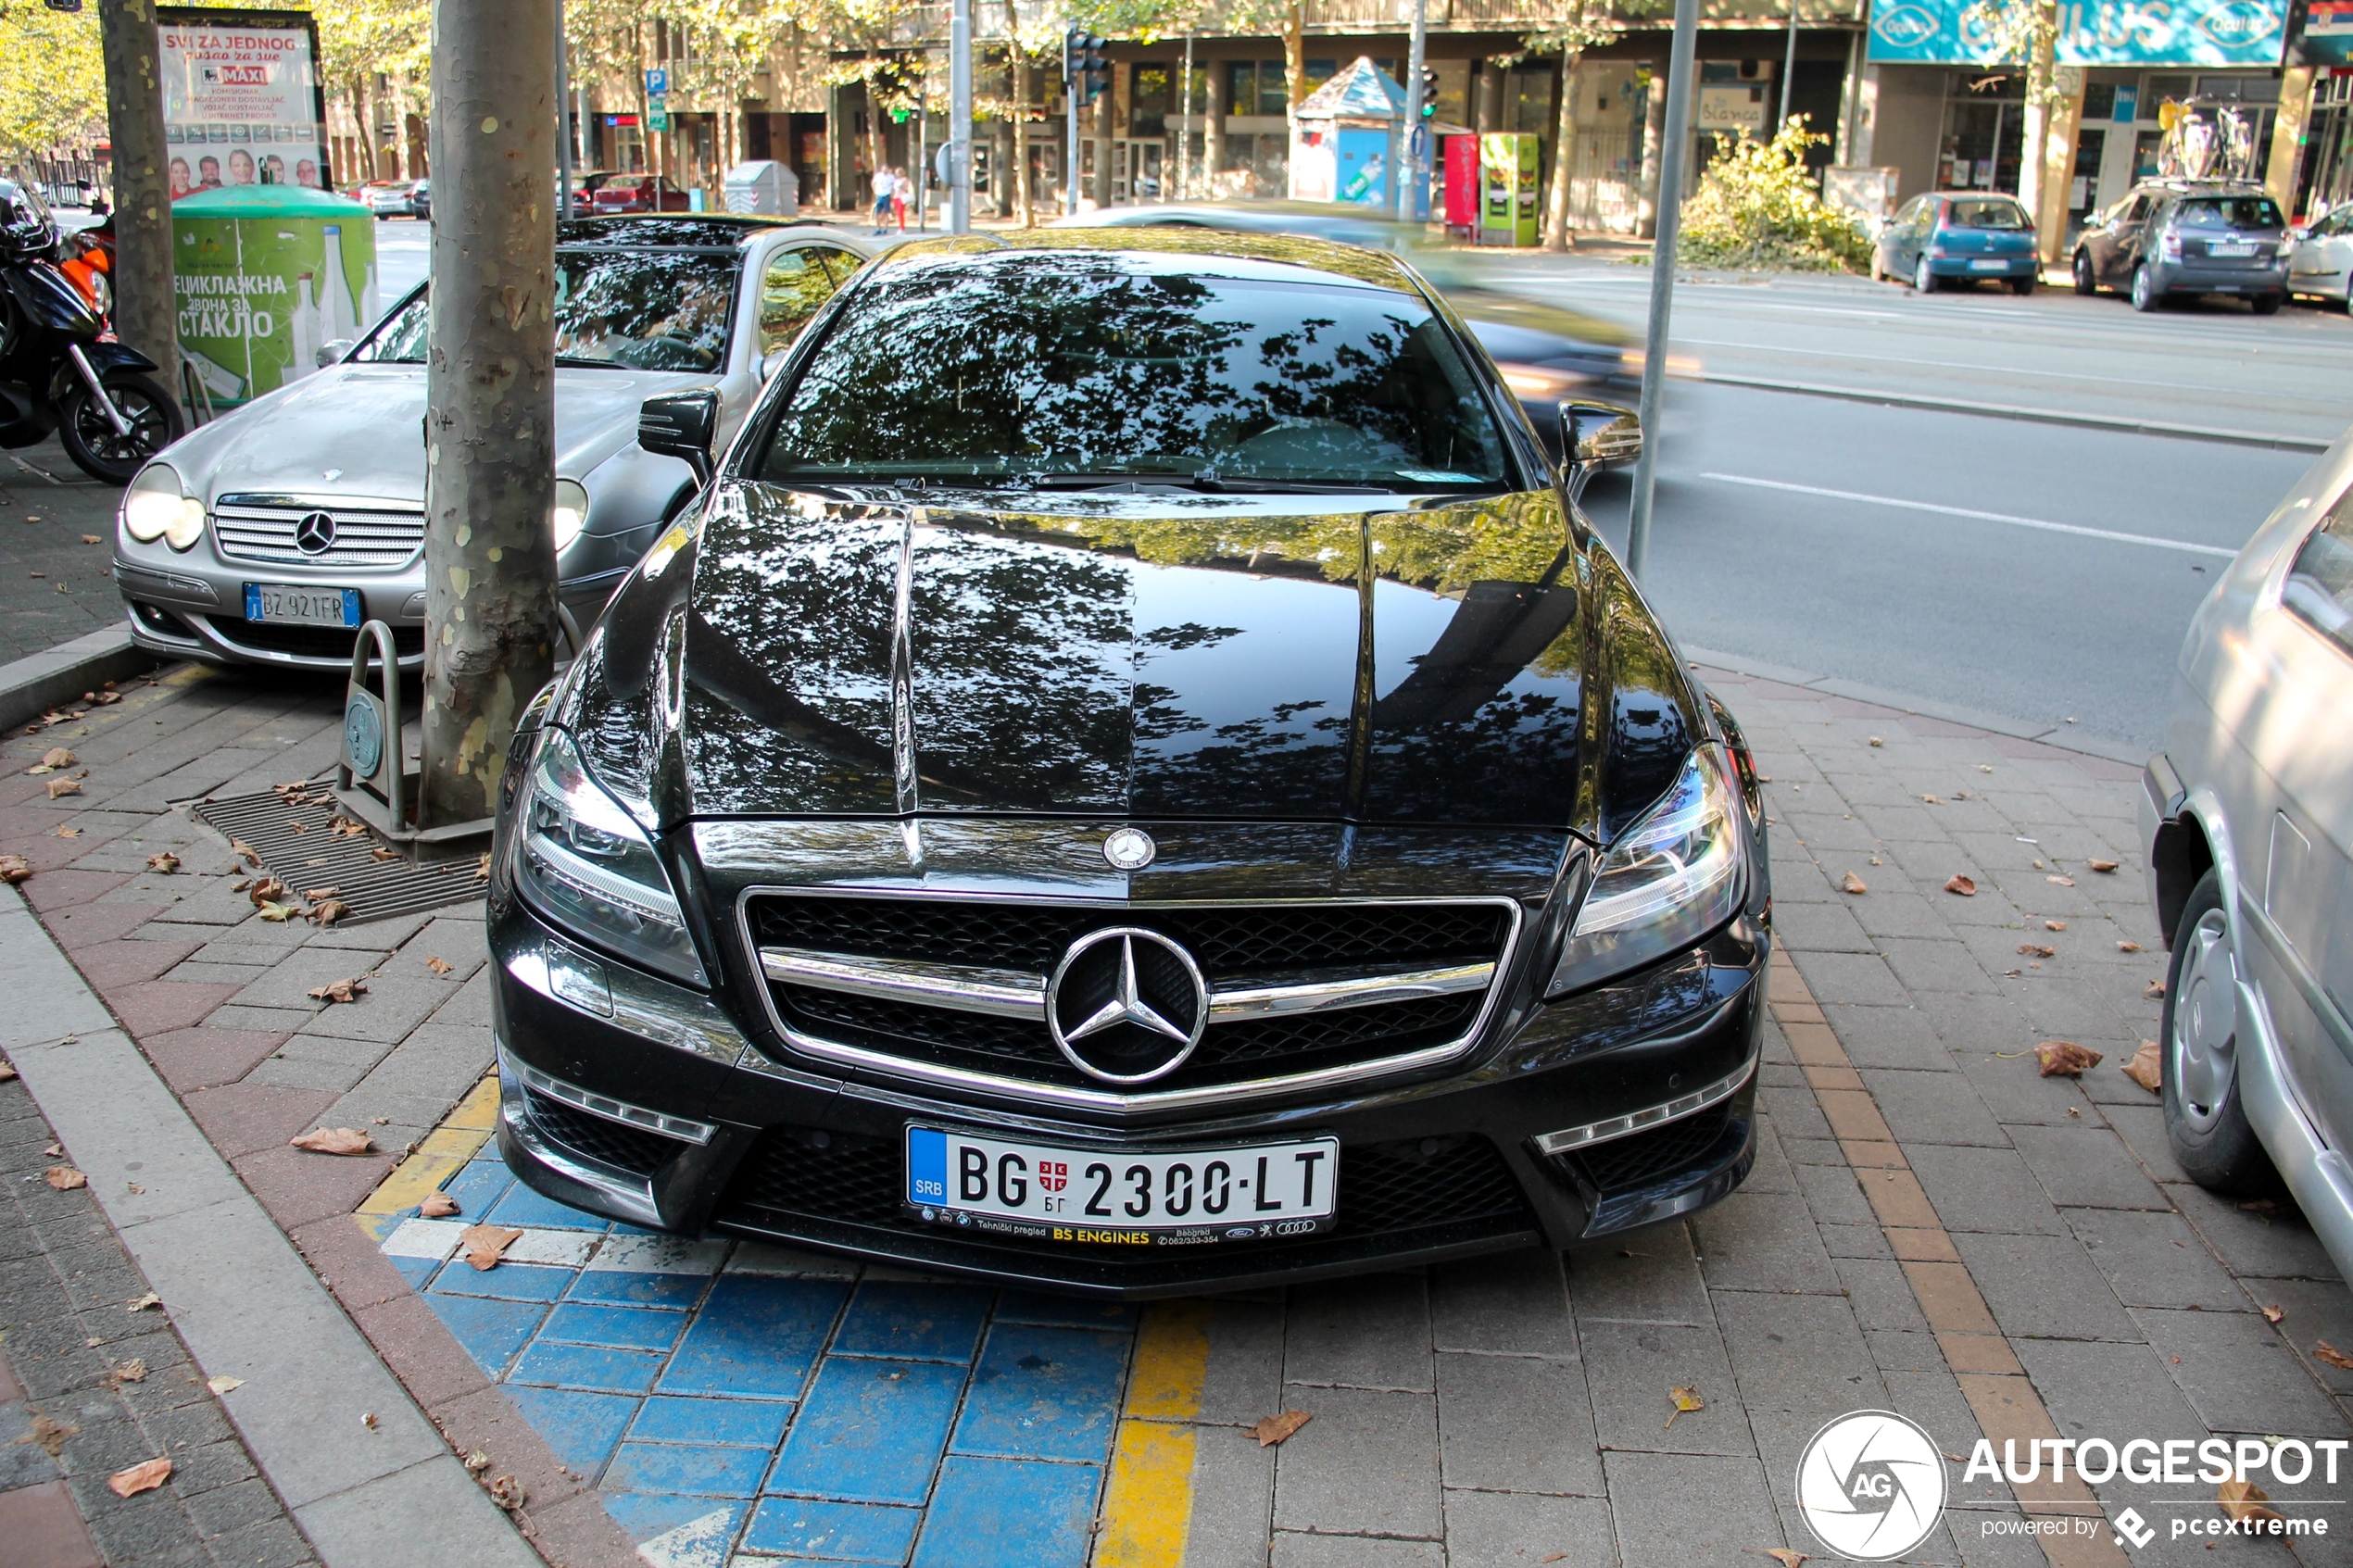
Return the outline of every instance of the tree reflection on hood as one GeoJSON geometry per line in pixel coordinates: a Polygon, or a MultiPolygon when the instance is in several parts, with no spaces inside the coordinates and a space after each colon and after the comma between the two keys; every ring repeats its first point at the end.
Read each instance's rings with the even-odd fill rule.
{"type": "Polygon", "coordinates": [[[1196,257],[1019,252],[932,257],[884,270],[857,290],[790,391],[762,469],[769,480],[1080,474],[1297,480],[1428,488],[1496,485],[1504,474],[1502,439],[1466,366],[1428,304],[1414,294],[1317,272],[1196,257]]]}

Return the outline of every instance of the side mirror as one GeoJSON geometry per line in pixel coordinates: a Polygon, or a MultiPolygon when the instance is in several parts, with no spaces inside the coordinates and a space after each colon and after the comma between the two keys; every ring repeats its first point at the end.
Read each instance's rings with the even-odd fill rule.
{"type": "Polygon", "coordinates": [[[761,359],[757,374],[763,385],[772,379],[784,363],[788,356],[790,345],[786,345],[772,351],[761,359]]]}
{"type": "Polygon", "coordinates": [[[1558,405],[1563,450],[1570,466],[1596,470],[1629,464],[1639,458],[1643,442],[1638,412],[1622,406],[1596,401],[1570,400],[1558,405]]]}
{"type": "Polygon", "coordinates": [[[649,398],[642,404],[637,436],[640,446],[649,453],[678,458],[689,464],[698,483],[707,486],[714,474],[711,452],[718,420],[719,398],[716,390],[706,388],[649,398]]]}
{"type": "Polygon", "coordinates": [[[339,363],[348,356],[356,345],[356,340],[346,338],[329,341],[316,349],[315,364],[321,369],[339,363]]]}

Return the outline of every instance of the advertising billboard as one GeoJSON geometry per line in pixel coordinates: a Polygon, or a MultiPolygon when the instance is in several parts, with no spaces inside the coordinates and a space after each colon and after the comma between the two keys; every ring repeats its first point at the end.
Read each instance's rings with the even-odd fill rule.
{"type": "Polygon", "coordinates": [[[308,12],[163,6],[157,11],[170,191],[175,201],[200,191],[269,184],[333,189],[322,88],[319,76],[316,25],[308,12]]]}
{"type": "MultiPolygon", "coordinates": [[[[2277,67],[2286,39],[2287,0],[2062,0],[2055,55],[2059,65],[2097,66],[2277,67]]],[[[1969,0],[1881,0],[1871,10],[1869,55],[1871,61],[1968,66],[1996,63],[1987,31],[1969,0]]]]}

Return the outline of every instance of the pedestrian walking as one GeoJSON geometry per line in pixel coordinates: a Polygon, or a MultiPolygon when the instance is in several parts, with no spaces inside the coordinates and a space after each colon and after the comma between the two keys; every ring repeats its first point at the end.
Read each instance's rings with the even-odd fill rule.
{"type": "Polygon", "coordinates": [[[913,190],[912,183],[902,166],[892,170],[894,184],[892,198],[892,209],[900,232],[903,234],[906,229],[906,213],[908,201],[913,190]]]}
{"type": "Polygon", "coordinates": [[[887,222],[897,191],[897,178],[893,170],[887,166],[877,168],[872,177],[874,235],[880,236],[887,232],[887,222]]]}

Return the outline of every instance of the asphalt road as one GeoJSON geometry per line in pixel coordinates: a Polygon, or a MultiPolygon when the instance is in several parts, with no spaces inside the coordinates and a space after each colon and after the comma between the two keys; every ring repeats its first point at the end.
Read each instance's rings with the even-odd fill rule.
{"type": "MultiPolygon", "coordinates": [[[[2180,638],[2213,576],[2315,458],[2313,453],[1910,408],[1681,380],[1669,383],[1647,592],[1685,646],[2093,738],[2126,755],[2161,740],[2180,638]]],[[[2353,423],[2353,328],[2343,314],[2294,307],[2269,319],[2225,302],[2139,316],[2120,301],[2045,289],[2026,299],[1993,292],[1919,300],[1908,289],[1852,280],[1781,280],[1769,284],[1686,283],[1679,287],[1670,352],[1703,373],[2327,441],[2353,423]]],[[[1521,260],[1512,264],[1528,292],[1636,322],[1646,306],[1647,270],[1521,260]]],[[[1621,547],[1630,483],[1612,476],[1588,493],[1587,509],[1621,547]]]]}

